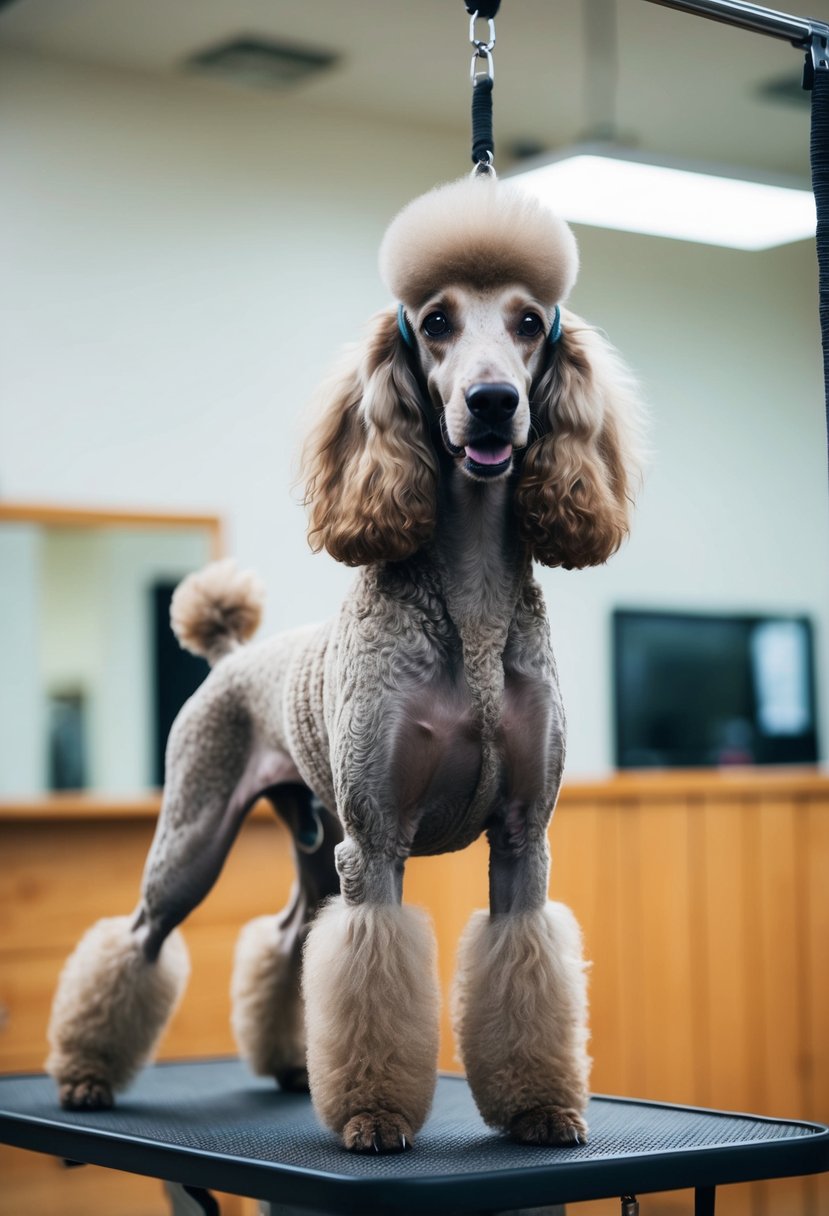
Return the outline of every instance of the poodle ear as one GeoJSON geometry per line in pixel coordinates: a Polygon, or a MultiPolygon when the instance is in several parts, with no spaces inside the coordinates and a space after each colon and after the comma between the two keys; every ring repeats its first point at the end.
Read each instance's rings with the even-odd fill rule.
{"type": "Polygon", "coordinates": [[[638,433],[641,410],[633,380],[614,348],[602,336],[573,314],[564,313],[563,332],[536,387],[531,405],[541,424],[542,435],[527,449],[515,495],[521,530],[534,558],[545,565],[578,568],[602,563],[617,550],[629,531],[629,516],[640,475],[638,433]]]}
{"type": "Polygon", "coordinates": [[[386,310],[375,317],[363,347],[350,352],[346,363],[322,389],[322,414],[306,442],[303,457],[306,505],[309,509],[309,541],[314,552],[324,548],[336,559],[352,567],[381,560],[399,560],[414,553],[431,537],[435,524],[437,467],[418,388],[398,327],[396,310],[386,310]]]}

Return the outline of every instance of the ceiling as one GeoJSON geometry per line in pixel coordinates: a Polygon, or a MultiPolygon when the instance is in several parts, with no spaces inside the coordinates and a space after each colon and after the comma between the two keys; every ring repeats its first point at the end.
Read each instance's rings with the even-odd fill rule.
{"type": "MultiPolygon", "coordinates": [[[[621,137],[648,151],[800,175],[808,174],[809,102],[768,100],[757,91],[773,79],[799,80],[803,54],[787,44],[635,0],[571,0],[503,0],[497,22],[495,114],[496,139],[502,154],[516,145],[560,147],[587,135],[596,123],[613,121],[621,137]]],[[[336,68],[299,86],[309,108],[367,115],[402,124],[458,130],[468,127],[470,49],[463,0],[140,0],[15,0],[0,8],[0,46],[114,69],[190,80],[190,88],[240,88],[182,75],[182,60],[218,42],[243,35],[277,39],[340,53],[336,68]]],[[[810,0],[808,15],[829,22],[829,0],[810,0]]],[[[283,96],[274,90],[271,104],[279,107],[283,96]]]]}

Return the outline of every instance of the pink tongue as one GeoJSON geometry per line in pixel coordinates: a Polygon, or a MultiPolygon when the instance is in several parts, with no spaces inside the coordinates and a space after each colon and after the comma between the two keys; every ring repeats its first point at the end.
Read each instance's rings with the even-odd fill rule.
{"type": "Polygon", "coordinates": [[[505,462],[511,454],[512,450],[511,445],[506,445],[502,447],[494,449],[480,449],[470,446],[466,446],[464,450],[467,456],[475,462],[482,465],[496,465],[505,462]]]}

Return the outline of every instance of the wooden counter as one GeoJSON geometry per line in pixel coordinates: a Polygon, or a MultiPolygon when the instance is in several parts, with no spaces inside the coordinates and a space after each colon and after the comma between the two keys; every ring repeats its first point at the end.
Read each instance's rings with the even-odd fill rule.
{"type": "MultiPolygon", "coordinates": [[[[676,1102],[747,1110],[784,1117],[829,1119],[829,776],[813,770],[626,773],[606,780],[569,783],[562,795],[551,832],[554,860],[551,895],[572,905],[584,929],[591,974],[593,1089],[676,1102]]],[[[57,803],[0,806],[0,1071],[30,1070],[42,1066],[49,1004],[61,964],[85,928],[99,917],[132,910],[158,807],[157,796],[117,804],[69,795],[57,803]]],[[[189,990],[162,1045],[163,1058],[232,1052],[229,1024],[229,977],[235,936],[244,921],[283,906],[293,878],[285,832],[268,810],[257,808],[243,829],[215,890],[183,926],[194,966],[189,990]]],[[[87,1216],[94,1193],[102,1195],[111,1216],[142,1216],[167,1210],[155,1183],[86,1170],[61,1173],[55,1163],[7,1150],[0,1156],[2,1216],[19,1216],[57,1206],[52,1193],[59,1184],[63,1216],[87,1216]]],[[[472,909],[487,903],[487,859],[484,841],[459,854],[412,861],[407,868],[405,898],[430,908],[438,931],[441,979],[447,992],[457,939],[472,909]]],[[[829,1188],[819,1179],[725,1189],[717,1212],[768,1215],[775,1209],[806,1216],[829,1212],[829,1188]]],[[[647,1214],[690,1212],[675,1198],[648,1201],[647,1214]]],[[[456,1069],[445,1001],[441,1065],[456,1069]]],[[[226,1201],[224,1213],[255,1210],[239,1201],[226,1201]]]]}

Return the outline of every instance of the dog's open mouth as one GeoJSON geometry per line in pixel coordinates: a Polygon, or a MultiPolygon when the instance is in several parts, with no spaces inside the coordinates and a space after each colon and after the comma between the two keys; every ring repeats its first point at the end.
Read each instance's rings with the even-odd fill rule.
{"type": "Polygon", "coordinates": [[[485,440],[476,441],[475,445],[469,444],[464,448],[466,469],[478,477],[495,476],[507,470],[511,462],[513,450],[511,444],[505,444],[494,436],[485,440]]]}
{"type": "Polygon", "coordinates": [[[462,447],[454,444],[449,438],[445,418],[442,414],[440,420],[441,435],[447,451],[455,458],[464,457],[463,465],[466,471],[476,477],[482,478],[498,476],[508,470],[512,460],[513,446],[494,434],[482,437],[462,447]]]}

